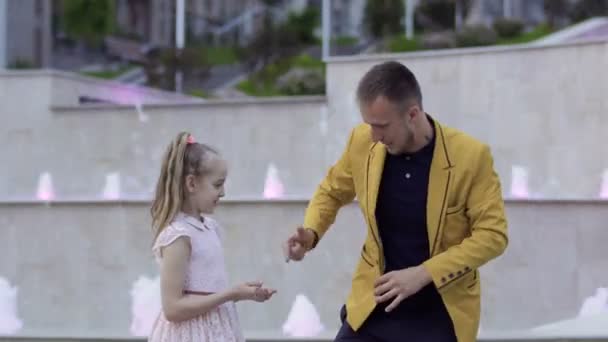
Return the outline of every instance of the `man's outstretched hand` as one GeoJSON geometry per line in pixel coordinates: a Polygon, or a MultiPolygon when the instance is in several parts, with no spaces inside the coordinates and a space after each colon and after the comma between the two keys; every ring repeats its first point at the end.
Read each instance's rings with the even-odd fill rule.
{"type": "Polygon", "coordinates": [[[283,245],[283,252],[287,263],[290,260],[299,261],[303,259],[307,251],[312,248],[316,237],[314,232],[312,230],[303,228],[304,227],[298,227],[295,233],[291,235],[283,245]]]}

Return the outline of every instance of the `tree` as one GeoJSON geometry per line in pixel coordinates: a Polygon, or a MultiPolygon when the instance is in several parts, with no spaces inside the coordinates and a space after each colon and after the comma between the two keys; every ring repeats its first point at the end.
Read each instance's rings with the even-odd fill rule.
{"type": "Polygon", "coordinates": [[[247,72],[251,72],[268,64],[273,57],[278,46],[277,31],[274,26],[271,15],[269,11],[265,11],[261,28],[247,45],[247,46],[238,50],[240,57],[245,61],[244,65],[247,72]]]}
{"type": "Polygon", "coordinates": [[[567,0],[544,0],[543,2],[545,14],[547,18],[547,22],[550,27],[554,28],[557,26],[559,19],[563,19],[568,15],[569,9],[569,4],[567,0]]]}
{"type": "Polygon", "coordinates": [[[65,0],[63,3],[64,16],[63,21],[65,32],[74,38],[84,40],[90,44],[98,44],[103,38],[106,35],[113,32],[115,27],[115,2],[112,0],[65,0]]]}
{"type": "Polygon", "coordinates": [[[571,20],[575,22],[579,22],[587,19],[593,17],[605,16],[608,15],[608,0],[580,0],[574,4],[573,8],[568,12],[571,20]]]}
{"type": "Polygon", "coordinates": [[[285,29],[289,30],[301,44],[314,44],[317,40],[315,36],[315,28],[320,24],[320,13],[315,7],[309,7],[300,13],[289,13],[286,23],[283,25],[285,29]]]}
{"type": "Polygon", "coordinates": [[[377,38],[402,32],[402,20],[404,13],[404,5],[403,0],[367,0],[364,13],[364,24],[369,34],[377,38]]]}
{"type": "Polygon", "coordinates": [[[183,81],[185,85],[192,84],[196,84],[209,75],[209,66],[201,49],[186,47],[178,51],[175,47],[163,48],[155,49],[147,54],[147,61],[144,67],[149,86],[151,86],[167,90],[175,90],[175,76],[177,71],[181,69],[184,79],[183,81]]]}
{"type": "Polygon", "coordinates": [[[464,5],[465,5],[463,0],[455,0],[454,3],[454,11],[455,31],[460,31],[462,27],[464,20],[464,5]]]}
{"type": "Polygon", "coordinates": [[[473,6],[474,2],[470,0],[420,0],[415,11],[417,25],[424,29],[429,29],[433,31],[450,29],[454,28],[456,31],[460,31],[468,14],[473,6]]]}
{"type": "Polygon", "coordinates": [[[273,61],[283,59],[296,55],[301,49],[315,41],[314,32],[315,23],[318,22],[318,12],[313,9],[309,9],[299,14],[290,14],[286,22],[278,24],[273,21],[272,14],[267,8],[264,14],[262,27],[246,47],[239,50],[239,53],[245,61],[244,65],[247,71],[251,72],[257,69],[261,69],[273,61]]]}

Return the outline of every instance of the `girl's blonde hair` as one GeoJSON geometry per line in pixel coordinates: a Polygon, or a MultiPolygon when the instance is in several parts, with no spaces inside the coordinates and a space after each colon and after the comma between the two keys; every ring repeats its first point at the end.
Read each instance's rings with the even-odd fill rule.
{"type": "Polygon", "coordinates": [[[167,148],[162,160],[162,164],[159,178],[156,186],[155,195],[151,208],[152,224],[152,228],[155,240],[165,227],[169,225],[181,208],[185,196],[184,185],[184,179],[188,175],[202,176],[208,172],[208,168],[207,164],[211,157],[219,154],[216,150],[207,145],[195,142],[190,133],[186,132],[181,132],[173,140],[167,148]]]}

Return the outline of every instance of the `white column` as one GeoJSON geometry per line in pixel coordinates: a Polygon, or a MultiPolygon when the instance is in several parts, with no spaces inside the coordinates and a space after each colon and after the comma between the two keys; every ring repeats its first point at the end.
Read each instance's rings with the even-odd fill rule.
{"type": "Polygon", "coordinates": [[[461,29],[463,20],[463,5],[461,0],[455,0],[455,30],[458,31],[461,29]]]}
{"type": "Polygon", "coordinates": [[[414,32],[414,9],[415,7],[414,0],[405,0],[405,22],[406,38],[411,40],[412,38],[413,40],[414,32]]]}
{"type": "Polygon", "coordinates": [[[503,17],[508,18],[512,16],[512,1],[510,0],[503,0],[503,17]]]}
{"type": "Polygon", "coordinates": [[[331,9],[330,0],[323,0],[322,5],[322,54],[324,62],[329,57],[330,51],[331,29],[331,9]]]}
{"type": "Polygon", "coordinates": [[[0,69],[7,68],[7,38],[6,40],[7,32],[7,24],[8,26],[7,19],[7,0],[0,0],[0,69]]]}
{"type": "MultiPolygon", "coordinates": [[[[176,54],[180,55],[185,43],[185,0],[177,0],[176,5],[176,19],[175,40],[176,54]]],[[[178,66],[175,76],[175,91],[181,93],[182,91],[183,76],[181,68],[178,63],[178,66]]]]}
{"type": "Polygon", "coordinates": [[[183,49],[184,45],[185,35],[185,0],[177,0],[176,5],[176,36],[175,40],[177,49],[183,49]]]}
{"type": "Polygon", "coordinates": [[[242,45],[249,41],[253,34],[253,13],[256,8],[256,5],[250,5],[246,10],[244,16],[243,34],[239,37],[241,41],[242,45]]]}
{"type": "Polygon", "coordinates": [[[51,68],[52,60],[53,43],[52,34],[52,9],[53,3],[50,1],[43,1],[42,6],[43,6],[42,23],[41,21],[42,28],[41,32],[42,36],[41,38],[42,44],[42,54],[41,63],[43,68],[51,68]]]}

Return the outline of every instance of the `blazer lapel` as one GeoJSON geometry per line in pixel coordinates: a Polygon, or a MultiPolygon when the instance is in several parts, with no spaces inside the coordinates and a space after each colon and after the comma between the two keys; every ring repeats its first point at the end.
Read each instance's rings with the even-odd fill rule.
{"type": "Polygon", "coordinates": [[[434,121],[436,139],[430,171],[429,179],[427,203],[427,228],[429,241],[430,255],[432,256],[436,254],[440,236],[442,235],[445,218],[445,211],[447,207],[447,200],[451,185],[453,181],[452,169],[453,165],[449,155],[443,130],[440,124],[434,121]]]}
{"type": "Polygon", "coordinates": [[[366,178],[367,193],[366,203],[367,213],[366,213],[368,224],[376,243],[379,248],[379,258],[378,263],[382,271],[384,267],[382,244],[379,235],[375,213],[379,189],[383,171],[386,154],[386,147],[380,143],[373,143],[370,148],[367,165],[366,178]]]}

